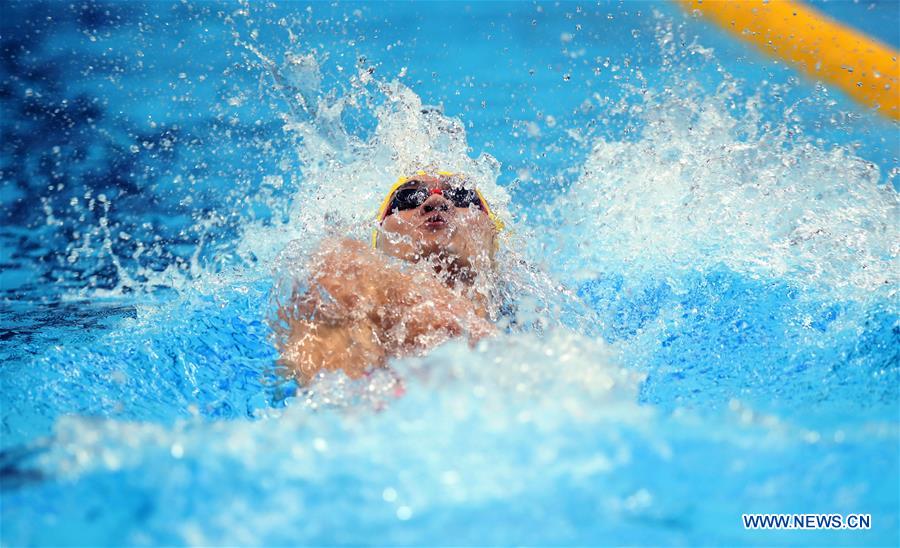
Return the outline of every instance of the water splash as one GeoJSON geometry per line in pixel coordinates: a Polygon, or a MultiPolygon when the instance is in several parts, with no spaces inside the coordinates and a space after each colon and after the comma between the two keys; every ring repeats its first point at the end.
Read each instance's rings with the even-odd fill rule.
{"type": "Polygon", "coordinates": [[[729,106],[738,101],[733,86],[724,86],[713,96],[689,85],[679,91],[671,89],[647,95],[645,101],[631,110],[642,130],[631,140],[597,139],[576,183],[550,207],[551,214],[562,225],[562,238],[549,244],[565,249],[579,249],[570,262],[557,263],[556,273],[565,277],[576,271],[583,280],[597,275],[622,275],[631,279],[677,279],[689,272],[707,272],[723,267],[754,278],[785,279],[821,294],[846,299],[891,299],[896,295],[900,204],[897,192],[880,182],[880,168],[841,146],[825,147],[788,130],[786,126],[764,126],[757,111],[758,97],[749,97],[739,110],[729,106]]]}
{"type": "MultiPolygon", "coordinates": [[[[326,540],[359,541],[372,534],[395,541],[489,538],[496,541],[531,538],[580,542],[601,534],[622,535],[636,527],[669,522],[685,542],[698,539],[692,527],[703,520],[696,507],[737,513],[748,503],[789,512],[789,504],[816,504],[811,498],[785,501],[784,492],[807,493],[801,486],[814,481],[821,499],[833,500],[834,511],[849,511],[863,500],[835,481],[852,463],[843,456],[824,475],[811,471],[778,477],[772,463],[796,465],[818,454],[882,448],[898,442],[897,428],[881,423],[859,429],[811,431],[732,401],[729,413],[716,423],[686,411],[667,417],[635,402],[642,377],[621,364],[617,350],[568,331],[553,331],[541,340],[521,335],[486,342],[473,351],[463,344],[448,344],[424,357],[395,364],[406,383],[406,394],[398,400],[383,379],[348,381],[333,377],[317,390],[338,395],[327,405],[310,406],[301,397],[288,402],[286,409],[262,411],[255,421],[210,422],[191,417],[168,428],[149,423],[67,418],[56,424],[54,441],[26,461],[43,483],[5,495],[4,517],[12,523],[42,523],[26,538],[48,542],[64,531],[81,530],[97,512],[84,502],[99,485],[115,484],[99,513],[103,522],[97,541],[218,543],[252,537],[265,542],[326,540]],[[700,462],[754,491],[747,499],[726,498],[708,482],[691,481],[700,462]],[[353,528],[339,528],[351,510],[366,509],[353,528]],[[522,510],[535,515],[514,528],[522,510]],[[696,502],[671,493],[702,495],[696,502]],[[46,521],[48,506],[60,520],[46,521]],[[44,501],[38,514],[31,497],[44,501]],[[501,530],[484,526],[500,522],[501,530]]],[[[880,490],[865,496],[877,509],[889,504],[890,495],[880,490]]]]}

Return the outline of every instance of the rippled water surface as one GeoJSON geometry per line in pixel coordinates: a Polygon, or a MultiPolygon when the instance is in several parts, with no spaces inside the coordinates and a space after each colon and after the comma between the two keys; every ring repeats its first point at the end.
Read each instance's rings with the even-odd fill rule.
{"type": "MultiPolygon", "coordinates": [[[[0,209],[2,417],[0,465],[3,545],[367,543],[391,544],[895,544],[900,534],[900,317],[898,313],[898,127],[671,5],[647,3],[552,4],[46,3],[13,2],[5,7],[1,33],[3,102],[0,209]],[[397,175],[425,162],[472,175],[508,226],[499,255],[519,308],[518,327],[472,347],[456,341],[356,381],[332,374],[301,390],[278,375],[270,320],[280,293],[305,273],[305,256],[335,232],[366,239],[380,198],[397,175]],[[868,531],[744,531],[739,516],[746,513],[871,513],[868,531]]],[[[897,49],[900,7],[891,2],[814,4],[897,49]]]]}

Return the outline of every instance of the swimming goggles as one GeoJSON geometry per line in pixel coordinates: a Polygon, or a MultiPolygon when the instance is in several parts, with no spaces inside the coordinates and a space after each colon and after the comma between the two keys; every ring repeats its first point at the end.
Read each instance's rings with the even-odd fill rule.
{"type": "Polygon", "coordinates": [[[419,181],[414,179],[407,182],[405,186],[394,192],[389,206],[385,213],[385,217],[397,211],[402,211],[419,208],[432,194],[441,195],[452,203],[456,208],[467,208],[471,206],[484,210],[484,206],[481,199],[474,190],[460,185],[443,188],[438,187],[429,188],[424,184],[418,186],[419,181]]]}

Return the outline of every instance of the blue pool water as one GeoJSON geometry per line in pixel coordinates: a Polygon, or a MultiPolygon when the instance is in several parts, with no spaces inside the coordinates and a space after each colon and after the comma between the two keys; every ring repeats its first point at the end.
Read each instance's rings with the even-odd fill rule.
{"type": "MultiPolygon", "coordinates": [[[[384,4],[12,2],[0,22],[2,73],[0,402],[0,545],[310,544],[898,544],[900,536],[900,312],[898,300],[898,127],[665,2],[384,4]],[[303,274],[305,254],[335,230],[365,239],[378,199],[403,166],[427,160],[475,175],[492,204],[511,222],[500,254],[525,326],[478,344],[450,343],[358,382],[330,375],[300,393],[273,370],[277,357],[270,325],[279,295],[303,274]],[[746,531],[741,513],[871,513],[872,529],[864,531],[746,531]]],[[[900,5],[870,2],[813,2],[816,7],[898,49],[900,5]]]]}

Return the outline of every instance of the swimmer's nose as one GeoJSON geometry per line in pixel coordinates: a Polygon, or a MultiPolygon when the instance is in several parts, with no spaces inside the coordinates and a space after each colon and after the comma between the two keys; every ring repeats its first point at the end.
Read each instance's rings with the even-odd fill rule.
{"type": "Polygon", "coordinates": [[[428,213],[435,211],[450,211],[450,202],[440,194],[431,194],[422,206],[423,212],[428,213]]]}

